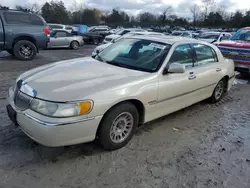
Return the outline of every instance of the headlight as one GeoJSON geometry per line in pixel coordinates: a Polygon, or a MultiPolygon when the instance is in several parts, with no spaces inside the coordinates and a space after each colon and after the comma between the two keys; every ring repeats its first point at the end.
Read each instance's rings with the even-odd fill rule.
{"type": "Polygon", "coordinates": [[[81,102],[71,103],[58,103],[50,102],[38,99],[33,99],[29,108],[41,114],[52,117],[70,117],[77,116],[89,113],[91,110],[93,106],[93,102],[90,100],[85,101],[81,102]]]}

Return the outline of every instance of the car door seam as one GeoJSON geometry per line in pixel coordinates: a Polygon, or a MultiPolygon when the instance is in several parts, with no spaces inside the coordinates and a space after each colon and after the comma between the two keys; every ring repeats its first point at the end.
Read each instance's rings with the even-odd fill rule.
{"type": "Polygon", "coordinates": [[[186,95],[187,95],[194,92],[198,91],[202,89],[204,89],[208,87],[210,87],[217,84],[218,83],[214,83],[207,85],[191,91],[187,92],[174,96],[159,100],[156,101],[156,100],[148,102],[149,105],[151,105],[163,102],[169,100],[180,97],[186,95]]]}

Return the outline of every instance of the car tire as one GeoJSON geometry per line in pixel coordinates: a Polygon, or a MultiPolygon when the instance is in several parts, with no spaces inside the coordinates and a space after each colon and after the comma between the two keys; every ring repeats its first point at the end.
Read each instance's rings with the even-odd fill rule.
{"type": "Polygon", "coordinates": [[[220,101],[224,96],[227,90],[226,91],[227,87],[227,83],[225,78],[224,78],[220,80],[217,84],[215,88],[211,97],[210,96],[210,100],[212,103],[216,103],[220,101]]]}
{"type": "Polygon", "coordinates": [[[7,50],[7,51],[10,55],[15,56],[13,50],[7,50]]]}
{"type": "Polygon", "coordinates": [[[107,113],[102,119],[98,133],[100,143],[102,147],[106,150],[114,150],[119,149],[126,145],[131,139],[132,138],[135,131],[138,126],[139,119],[139,115],[137,109],[132,103],[128,102],[117,105],[107,112],[107,113]]]}
{"type": "Polygon", "coordinates": [[[70,45],[71,48],[75,50],[79,49],[80,45],[78,41],[72,41],[70,45]]]}
{"type": "Polygon", "coordinates": [[[20,60],[26,61],[33,60],[37,54],[37,49],[35,45],[30,41],[26,40],[21,40],[17,42],[16,42],[13,49],[13,52],[16,58],[18,58],[20,60]]]}
{"type": "Polygon", "coordinates": [[[100,43],[99,39],[93,39],[93,44],[98,45],[100,43]]]}

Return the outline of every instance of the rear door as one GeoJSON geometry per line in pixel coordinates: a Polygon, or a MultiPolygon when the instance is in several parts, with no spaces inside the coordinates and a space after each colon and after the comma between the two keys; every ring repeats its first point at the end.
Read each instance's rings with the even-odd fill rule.
{"type": "Polygon", "coordinates": [[[0,50],[3,50],[4,48],[4,34],[3,25],[1,17],[0,18],[0,50]]]}
{"type": "Polygon", "coordinates": [[[193,74],[195,75],[197,82],[197,91],[194,96],[198,99],[203,99],[207,98],[211,96],[216,85],[220,80],[223,76],[222,69],[218,60],[218,58],[214,49],[207,45],[203,44],[195,43],[197,44],[191,44],[193,48],[195,53],[196,61],[194,65],[193,74]]]}

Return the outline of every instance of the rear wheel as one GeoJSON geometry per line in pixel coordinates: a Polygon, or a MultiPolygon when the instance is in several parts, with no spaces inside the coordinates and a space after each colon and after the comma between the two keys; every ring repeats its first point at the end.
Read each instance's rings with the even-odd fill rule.
{"type": "Polygon", "coordinates": [[[223,97],[226,91],[227,83],[226,84],[226,79],[222,78],[224,79],[220,80],[216,86],[210,99],[211,99],[211,102],[215,103],[221,100],[223,97]]]}
{"type": "Polygon", "coordinates": [[[96,45],[100,44],[99,43],[99,39],[93,39],[93,43],[96,45]]]}
{"type": "Polygon", "coordinates": [[[71,45],[71,48],[75,50],[79,49],[80,46],[79,42],[75,41],[72,41],[70,47],[71,45]]]}
{"type": "Polygon", "coordinates": [[[127,102],[116,106],[111,109],[104,117],[100,125],[100,129],[98,133],[100,139],[100,143],[103,147],[105,149],[109,150],[113,150],[121,148],[127,144],[131,139],[138,125],[139,116],[136,107],[132,104],[128,102],[127,102]]]}
{"type": "Polygon", "coordinates": [[[31,42],[26,40],[21,40],[15,43],[13,52],[16,57],[20,60],[22,60],[26,61],[34,59],[37,54],[37,49],[35,45],[31,42]]]}

